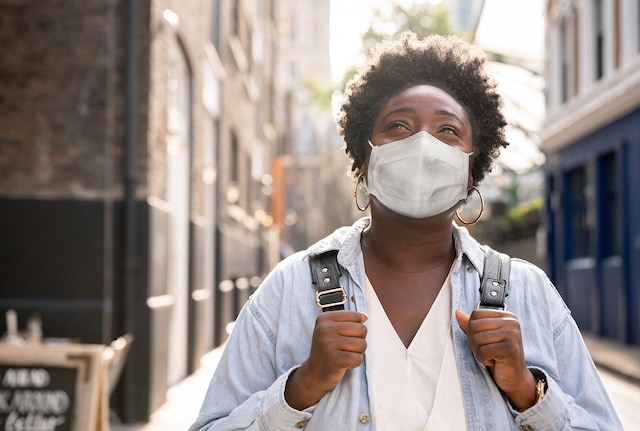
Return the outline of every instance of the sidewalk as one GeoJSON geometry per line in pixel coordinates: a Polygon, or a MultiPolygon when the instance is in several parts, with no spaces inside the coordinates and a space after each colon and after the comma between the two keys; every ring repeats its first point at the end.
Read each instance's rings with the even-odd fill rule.
{"type": "Polygon", "coordinates": [[[640,346],[633,346],[625,344],[609,339],[599,337],[588,333],[584,333],[583,337],[594,362],[600,368],[605,369],[637,385],[640,385],[640,346]]]}
{"type": "MultiPolygon", "coordinates": [[[[183,381],[169,389],[167,396],[167,402],[152,415],[149,424],[128,425],[111,424],[111,431],[186,431],[196,417],[199,410],[210,380],[220,358],[224,345],[203,356],[201,368],[183,381]]],[[[635,384],[640,385],[640,347],[627,345],[585,333],[583,337],[595,363],[599,367],[612,372],[627,379],[635,384]]]]}
{"type": "Polygon", "coordinates": [[[211,378],[221,356],[224,346],[223,345],[204,355],[201,362],[201,367],[194,373],[168,390],[166,403],[153,413],[148,423],[144,424],[123,425],[110,423],[110,431],[186,431],[195,420],[199,411],[211,378]]]}

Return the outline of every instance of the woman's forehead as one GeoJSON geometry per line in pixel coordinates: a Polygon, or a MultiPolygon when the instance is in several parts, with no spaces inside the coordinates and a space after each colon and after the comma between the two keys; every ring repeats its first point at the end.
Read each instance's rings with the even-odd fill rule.
{"type": "Polygon", "coordinates": [[[466,110],[463,107],[456,99],[447,92],[438,87],[427,85],[416,85],[405,89],[390,98],[381,108],[376,117],[380,119],[392,112],[406,112],[431,113],[427,111],[442,111],[456,116],[463,121],[468,121],[466,110]]]}

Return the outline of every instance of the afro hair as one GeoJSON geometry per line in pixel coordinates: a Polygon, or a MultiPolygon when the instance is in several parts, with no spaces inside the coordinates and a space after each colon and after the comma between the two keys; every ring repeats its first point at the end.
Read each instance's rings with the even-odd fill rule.
{"type": "Polygon", "coordinates": [[[500,148],[508,146],[504,134],[505,119],[501,112],[502,100],[496,90],[496,83],[487,74],[484,68],[486,56],[479,49],[457,37],[433,35],[421,40],[412,32],[403,32],[397,38],[381,42],[371,52],[368,61],[347,84],[341,109],[337,119],[337,128],[346,146],[345,151],[352,161],[351,171],[357,176],[365,160],[367,143],[370,136],[375,118],[380,108],[391,98],[407,88],[418,85],[431,85],[447,91],[465,110],[472,126],[474,159],[471,169],[474,185],[478,184],[491,169],[494,160],[499,154],[500,148]]]}

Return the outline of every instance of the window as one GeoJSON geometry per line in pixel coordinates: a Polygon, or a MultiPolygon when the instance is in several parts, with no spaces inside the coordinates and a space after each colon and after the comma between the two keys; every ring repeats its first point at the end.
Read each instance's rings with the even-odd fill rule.
{"type": "Polygon", "coordinates": [[[167,67],[167,126],[169,134],[176,138],[179,142],[174,142],[175,145],[185,145],[189,140],[191,121],[191,76],[186,57],[178,39],[171,41],[169,52],[169,59],[167,67]]]}
{"type": "Polygon", "coordinates": [[[614,26],[616,33],[616,57],[619,62],[615,65],[619,66],[626,65],[634,62],[638,59],[640,52],[640,2],[637,0],[615,0],[614,6],[617,9],[613,12],[616,19],[614,26]]]}
{"type": "Polygon", "coordinates": [[[231,33],[234,35],[239,35],[240,15],[240,9],[239,0],[232,0],[232,18],[231,33]]]}
{"type": "Polygon", "coordinates": [[[215,0],[210,2],[211,13],[210,18],[210,22],[209,39],[214,46],[215,46],[217,51],[220,52],[220,2],[215,0]]]}
{"type": "Polygon", "coordinates": [[[567,102],[569,98],[569,67],[570,69],[569,55],[570,51],[569,46],[569,27],[568,20],[566,17],[561,20],[560,27],[560,45],[561,60],[560,58],[561,66],[561,103],[567,102]]]}
{"type": "Polygon", "coordinates": [[[614,21],[613,26],[614,33],[612,35],[615,47],[614,48],[614,66],[616,69],[621,66],[622,56],[622,52],[621,52],[623,44],[621,38],[621,26],[622,26],[620,14],[621,7],[620,6],[620,0],[614,0],[613,5],[614,12],[613,17],[614,21]]]}
{"type": "Polygon", "coordinates": [[[588,214],[587,171],[585,166],[582,166],[567,173],[568,197],[568,210],[569,258],[578,258],[590,256],[590,246],[588,214]]]}
{"type": "Polygon", "coordinates": [[[618,159],[615,153],[609,153],[599,159],[600,183],[600,194],[599,192],[601,222],[599,228],[602,246],[601,250],[604,256],[608,257],[620,254],[619,228],[619,199],[617,175],[618,169],[618,159]]]}
{"type": "Polygon", "coordinates": [[[237,137],[235,133],[232,133],[231,139],[230,158],[230,180],[233,182],[239,182],[239,145],[237,137]]]}
{"type": "Polygon", "coordinates": [[[227,167],[228,169],[228,181],[225,187],[225,194],[226,202],[231,205],[239,205],[243,197],[243,193],[241,189],[240,178],[240,171],[241,167],[239,165],[241,161],[239,142],[235,132],[231,132],[230,137],[230,141],[227,167]]]}
{"type": "Polygon", "coordinates": [[[594,30],[595,54],[595,77],[597,81],[604,76],[604,70],[605,58],[604,51],[605,37],[604,33],[605,29],[604,20],[604,0],[593,0],[594,10],[593,8],[594,19],[593,26],[594,30]]]}

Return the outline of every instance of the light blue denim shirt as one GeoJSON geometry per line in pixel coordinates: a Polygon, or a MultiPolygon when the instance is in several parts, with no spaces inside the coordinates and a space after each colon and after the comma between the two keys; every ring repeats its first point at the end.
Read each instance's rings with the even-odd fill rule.
{"type": "MultiPolygon", "coordinates": [[[[365,312],[365,272],[359,237],[370,221],[365,217],[350,227],[341,228],[305,251],[296,253],[278,264],[247,303],[239,316],[211,382],[199,415],[190,430],[297,430],[303,428],[309,431],[376,430],[376,415],[370,401],[372,396],[367,367],[368,353],[360,367],[347,372],[340,384],[322,398],[318,404],[304,411],[298,411],[287,405],[283,391],[288,377],[308,356],[316,317],[322,312],[315,304],[315,288],[311,282],[308,256],[337,248],[339,262],[344,268],[341,283],[348,295],[347,308],[365,312]]],[[[541,402],[523,412],[515,411],[498,389],[485,369],[476,361],[468,347],[466,337],[455,321],[452,325],[456,360],[464,402],[468,430],[623,430],[569,310],[543,271],[528,262],[513,258],[506,306],[520,321],[527,366],[541,369],[547,376],[548,388],[541,402]]],[[[454,236],[457,255],[451,273],[453,293],[452,307],[470,313],[477,304],[485,251],[468,233],[466,229],[454,226],[454,236]]]]}

